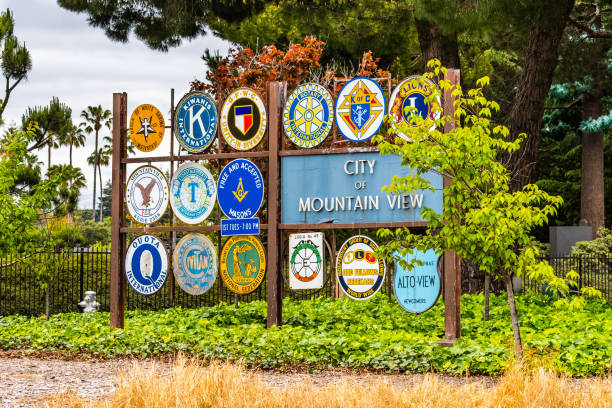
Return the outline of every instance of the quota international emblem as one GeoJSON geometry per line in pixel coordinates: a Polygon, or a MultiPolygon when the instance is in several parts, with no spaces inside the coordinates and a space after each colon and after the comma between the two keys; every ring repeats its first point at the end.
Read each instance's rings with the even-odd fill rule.
{"type": "Polygon", "coordinates": [[[263,246],[257,237],[253,236],[232,236],[227,241],[223,247],[220,258],[220,270],[221,276],[226,286],[232,291],[238,294],[247,294],[252,292],[257,289],[264,279],[266,268],[266,260],[263,246]]]}
{"type": "Polygon", "coordinates": [[[130,116],[129,129],[130,138],[135,147],[141,151],[146,152],[152,151],[158,147],[163,139],[165,128],[165,123],[163,115],[155,106],[148,104],[142,104],[137,107],[130,116]]]}
{"type": "Polygon", "coordinates": [[[232,147],[236,149],[245,151],[253,148],[260,143],[265,134],[267,117],[264,104],[260,96],[253,90],[246,88],[240,88],[233,91],[227,98],[222,106],[221,115],[221,132],[226,142],[232,147]]]}
{"type": "Polygon", "coordinates": [[[349,140],[355,142],[361,142],[369,139],[378,132],[382,124],[386,105],[384,94],[380,86],[374,81],[368,78],[362,77],[356,77],[344,85],[340,92],[336,101],[336,109],[335,114],[337,127],[344,137],[349,140]]]}
{"type": "Polygon", "coordinates": [[[215,247],[207,237],[201,234],[193,233],[184,236],[178,243],[174,251],[173,257],[174,275],[181,288],[190,295],[200,295],[208,291],[213,285],[217,275],[217,255],[215,247]]]}
{"type": "Polygon", "coordinates": [[[182,221],[189,224],[196,224],[202,222],[208,217],[214,206],[216,199],[216,184],[212,175],[206,168],[197,163],[186,163],[178,168],[171,182],[171,206],[176,216],[182,221]]]}
{"type": "Polygon", "coordinates": [[[127,250],[125,260],[125,268],[126,278],[128,282],[137,293],[144,295],[150,295],[158,291],[162,286],[167,276],[168,268],[168,260],[166,250],[162,242],[154,236],[150,235],[142,235],[133,240],[130,244],[127,250]]]}
{"type": "Polygon", "coordinates": [[[333,102],[330,94],[322,85],[311,83],[298,86],[290,95],[286,103],[283,115],[284,129],[287,136],[292,142],[298,146],[305,148],[311,148],[316,146],[323,142],[331,130],[333,117],[333,102]]]}
{"type": "Polygon", "coordinates": [[[217,127],[217,112],[214,100],[206,94],[201,92],[193,92],[185,95],[178,103],[175,110],[175,120],[174,125],[176,138],[183,148],[192,153],[199,153],[204,151],[210,146],[214,139],[217,127]]]}
{"type": "MultiPolygon", "coordinates": [[[[433,108],[442,106],[439,96],[431,105],[424,100],[431,95],[431,87],[434,84],[428,79],[423,79],[418,76],[412,76],[403,80],[394,90],[391,95],[388,115],[398,124],[403,123],[407,123],[411,126],[415,126],[414,121],[410,121],[410,117],[415,114],[424,119],[437,120],[440,116],[440,112],[434,113],[433,108]]],[[[398,136],[407,139],[404,134],[398,132],[398,136]]],[[[432,130],[436,127],[433,124],[432,130]]]]}
{"type": "Polygon", "coordinates": [[[386,266],[384,260],[377,258],[375,252],[378,247],[376,243],[369,237],[361,235],[357,235],[350,238],[343,244],[338,254],[336,271],[338,283],[345,294],[354,299],[362,300],[370,298],[380,290],[384,281],[386,266]]]}
{"type": "Polygon", "coordinates": [[[138,222],[144,224],[150,224],[160,219],[166,210],[169,199],[169,188],[167,180],[161,171],[157,168],[153,166],[140,166],[130,176],[127,182],[126,193],[126,201],[128,210],[131,216],[138,222]]]}

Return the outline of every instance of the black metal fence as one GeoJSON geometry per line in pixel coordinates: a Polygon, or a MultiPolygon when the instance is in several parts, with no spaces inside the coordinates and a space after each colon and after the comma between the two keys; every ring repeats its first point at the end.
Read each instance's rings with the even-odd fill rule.
{"type": "MultiPolygon", "coordinates": [[[[55,273],[49,288],[50,313],[76,312],[80,310],[76,304],[83,299],[85,290],[94,290],[104,312],[109,310],[110,251],[79,248],[72,251],[66,255],[54,254],[58,257],[63,257],[60,263],[62,267],[55,273]]],[[[36,266],[45,254],[32,254],[26,264],[14,258],[0,258],[0,315],[20,314],[25,315],[37,315],[45,312],[45,293],[37,281],[36,266]]],[[[221,302],[231,303],[266,299],[266,281],[253,293],[240,296],[234,294],[224,287],[221,278],[216,279],[212,289],[200,296],[192,296],[181,290],[179,286],[171,283],[171,276],[158,292],[150,296],[140,295],[128,288],[127,293],[127,309],[157,310],[175,306],[190,308],[215,305],[221,302]]],[[[570,270],[574,270],[579,276],[577,290],[586,286],[591,286],[601,291],[605,299],[612,301],[612,257],[596,256],[570,256],[547,258],[558,276],[565,277],[570,270]]],[[[284,277],[283,296],[295,299],[303,299],[319,296],[333,297],[336,290],[335,281],[331,272],[331,263],[328,259],[328,269],[323,289],[297,292],[289,289],[287,278],[287,262],[283,264],[284,277]]],[[[392,297],[392,265],[388,265],[388,271],[382,292],[392,297]]],[[[537,291],[543,291],[543,284],[523,278],[524,287],[537,291]]]]}

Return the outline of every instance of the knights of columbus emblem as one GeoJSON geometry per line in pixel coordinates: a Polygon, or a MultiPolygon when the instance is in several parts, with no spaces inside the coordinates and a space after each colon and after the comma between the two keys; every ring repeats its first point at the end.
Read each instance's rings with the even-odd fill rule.
{"type": "Polygon", "coordinates": [[[386,103],[383,91],[377,83],[370,79],[361,77],[358,77],[346,83],[341,90],[336,102],[336,121],[338,128],[344,137],[355,142],[361,142],[369,139],[378,132],[383,120],[383,114],[386,109],[386,103]]]}

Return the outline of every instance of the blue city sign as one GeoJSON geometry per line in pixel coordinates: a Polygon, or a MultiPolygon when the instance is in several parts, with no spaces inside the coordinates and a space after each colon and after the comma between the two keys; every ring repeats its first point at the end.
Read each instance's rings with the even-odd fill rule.
{"type": "Polygon", "coordinates": [[[226,165],[220,173],[217,185],[217,197],[220,208],[227,217],[232,219],[247,218],[254,217],[259,210],[263,202],[264,186],[262,174],[254,163],[245,159],[236,159],[226,165]]]}
{"type": "Polygon", "coordinates": [[[133,240],[130,244],[127,250],[125,260],[125,266],[126,280],[137,293],[144,295],[150,295],[156,292],[162,287],[168,272],[168,262],[166,250],[162,242],[154,236],[150,235],[142,235],[133,240]]]}
{"type": "MultiPolygon", "coordinates": [[[[422,265],[414,265],[411,271],[404,269],[397,261],[395,264],[395,271],[393,279],[394,291],[396,298],[401,306],[410,313],[423,313],[432,307],[436,302],[439,297],[441,289],[441,278],[438,265],[439,255],[438,256],[432,248],[424,252],[419,250],[413,250],[412,254],[407,253],[404,258],[407,262],[413,259],[421,260],[422,265]]],[[[396,252],[394,256],[400,256],[396,252]]]]}
{"type": "Polygon", "coordinates": [[[201,92],[193,92],[185,95],[179,102],[175,110],[175,134],[178,141],[186,150],[192,153],[199,153],[205,150],[210,146],[214,139],[218,122],[217,113],[214,100],[208,95],[201,92]]]}
{"type": "Polygon", "coordinates": [[[442,212],[443,194],[443,179],[441,175],[431,172],[420,175],[432,183],[433,190],[421,190],[410,193],[390,194],[382,191],[383,186],[391,184],[393,176],[406,176],[415,172],[408,167],[401,165],[401,157],[394,155],[381,155],[375,152],[329,155],[287,156],[281,158],[282,183],[281,188],[281,219],[283,224],[398,222],[423,221],[421,214],[423,208],[429,208],[438,213],[442,212]]]}
{"type": "Polygon", "coordinates": [[[249,235],[259,235],[260,231],[260,223],[259,218],[242,218],[240,219],[221,219],[221,235],[224,236],[249,235]]]}

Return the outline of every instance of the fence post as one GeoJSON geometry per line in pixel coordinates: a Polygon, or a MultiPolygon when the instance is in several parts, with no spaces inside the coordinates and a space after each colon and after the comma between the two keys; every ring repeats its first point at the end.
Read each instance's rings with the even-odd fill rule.
{"type": "Polygon", "coordinates": [[[78,249],[80,250],[79,262],[79,277],[80,275],[79,282],[79,294],[78,298],[80,299],[84,294],[84,252],[82,247],[78,249]]]}
{"type": "Polygon", "coordinates": [[[581,288],[582,290],[582,285],[583,277],[582,279],[583,273],[583,267],[582,256],[579,256],[579,288],[578,286],[579,295],[581,288]]]}

